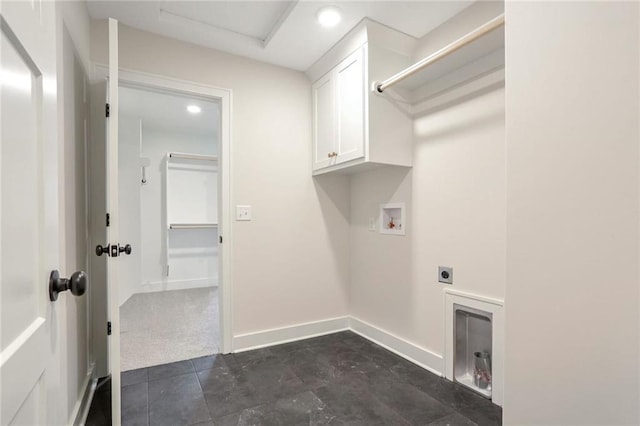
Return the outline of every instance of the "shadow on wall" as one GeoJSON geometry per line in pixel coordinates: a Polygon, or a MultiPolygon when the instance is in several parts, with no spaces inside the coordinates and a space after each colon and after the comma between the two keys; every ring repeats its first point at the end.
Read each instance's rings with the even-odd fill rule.
{"type": "Polygon", "coordinates": [[[413,328],[413,311],[412,306],[417,299],[412,286],[412,261],[411,250],[414,232],[412,191],[413,185],[413,172],[411,168],[386,166],[375,169],[369,172],[352,176],[351,181],[351,226],[350,230],[351,244],[351,273],[350,300],[352,312],[355,317],[394,335],[413,338],[406,335],[406,327],[413,328]],[[379,227],[380,204],[403,202],[406,210],[405,235],[381,235],[379,227]],[[375,223],[375,230],[369,230],[369,219],[375,223]]]}
{"type": "Polygon", "coordinates": [[[349,235],[350,207],[350,178],[346,175],[325,174],[320,176],[312,177],[314,187],[322,215],[322,219],[326,230],[325,235],[331,248],[330,252],[339,277],[343,278],[342,287],[346,293],[350,274],[349,261],[350,240],[349,235]]]}
{"type": "MultiPolygon", "coordinates": [[[[367,215],[359,214],[353,214],[350,221],[352,226],[359,227],[368,227],[368,217],[374,217],[378,219],[380,208],[380,204],[399,202],[404,202],[407,213],[406,220],[406,227],[411,228],[411,202],[410,197],[412,184],[411,177],[411,168],[403,167],[383,166],[358,176],[351,183],[351,190],[358,192],[357,196],[352,198],[352,202],[358,202],[365,201],[365,205],[367,210],[367,215]]],[[[352,205],[352,210],[356,210],[357,206],[352,205]]]]}
{"type": "Polygon", "coordinates": [[[415,118],[414,124],[415,132],[415,143],[420,143],[438,141],[449,143],[446,136],[454,135],[471,130],[478,130],[484,127],[490,127],[494,126],[497,120],[504,120],[504,107],[501,109],[488,109],[474,110],[467,116],[473,119],[450,121],[437,127],[430,126],[425,118],[445,111],[457,106],[464,107],[464,104],[475,99],[491,93],[504,87],[504,80],[503,82],[488,86],[482,89],[457,98],[449,102],[427,110],[415,118]],[[426,130],[428,126],[430,130],[426,130]]]}
{"type": "Polygon", "coordinates": [[[313,177],[314,185],[319,203],[322,210],[325,221],[330,220],[334,217],[337,211],[344,220],[349,221],[350,215],[350,183],[348,175],[334,174],[326,174],[313,177]]]}

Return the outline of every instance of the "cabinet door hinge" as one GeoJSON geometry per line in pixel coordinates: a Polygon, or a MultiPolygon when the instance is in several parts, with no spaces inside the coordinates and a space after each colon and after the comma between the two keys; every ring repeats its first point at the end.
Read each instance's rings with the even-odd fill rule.
{"type": "Polygon", "coordinates": [[[110,106],[108,102],[106,105],[105,111],[105,115],[108,119],[110,116],[110,106]]]}
{"type": "Polygon", "coordinates": [[[112,334],[112,328],[111,321],[108,321],[107,326],[107,334],[110,335],[112,334]]]}
{"type": "Polygon", "coordinates": [[[110,225],[110,214],[108,213],[106,213],[106,227],[109,227],[110,225]]]}
{"type": "Polygon", "coordinates": [[[219,236],[219,242],[221,245],[223,241],[223,237],[221,236],[219,236]]]}

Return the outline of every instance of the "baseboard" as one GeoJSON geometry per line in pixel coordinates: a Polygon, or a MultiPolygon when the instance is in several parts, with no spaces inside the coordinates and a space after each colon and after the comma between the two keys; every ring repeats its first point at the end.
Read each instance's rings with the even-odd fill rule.
{"type": "Polygon", "coordinates": [[[80,426],[85,425],[95,390],[96,379],[93,378],[95,367],[96,366],[92,364],[82,385],[81,396],[76,403],[70,417],[71,421],[70,425],[75,426],[80,426]]]}
{"type": "Polygon", "coordinates": [[[349,326],[349,317],[341,317],[278,328],[266,330],[235,336],[233,339],[233,352],[239,352],[271,346],[280,344],[324,335],[347,330],[349,326]]]}
{"type": "Polygon", "coordinates": [[[240,352],[267,347],[342,331],[350,330],[371,341],[391,351],[413,363],[439,376],[443,376],[444,366],[443,357],[396,336],[375,326],[354,317],[346,316],[331,319],[266,330],[234,336],[233,341],[233,352],[240,352]]]}
{"type": "Polygon", "coordinates": [[[175,280],[158,281],[146,283],[139,287],[138,291],[135,293],[144,293],[164,291],[179,290],[208,287],[213,287],[218,286],[218,278],[201,278],[199,279],[175,280]]]}
{"type": "Polygon", "coordinates": [[[413,363],[439,376],[443,376],[444,366],[444,362],[443,357],[428,350],[396,336],[388,332],[354,317],[350,317],[349,327],[352,331],[369,340],[391,351],[413,363]]]}

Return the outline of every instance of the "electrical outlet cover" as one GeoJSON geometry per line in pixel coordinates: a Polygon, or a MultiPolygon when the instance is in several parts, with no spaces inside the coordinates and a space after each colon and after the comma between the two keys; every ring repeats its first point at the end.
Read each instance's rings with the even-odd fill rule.
{"type": "Polygon", "coordinates": [[[236,220],[239,221],[248,221],[252,220],[252,216],[251,207],[250,205],[237,205],[236,208],[236,220]]]}
{"type": "Polygon", "coordinates": [[[451,284],[453,283],[453,271],[451,267],[447,267],[441,266],[438,269],[438,280],[440,283],[451,284]]]}

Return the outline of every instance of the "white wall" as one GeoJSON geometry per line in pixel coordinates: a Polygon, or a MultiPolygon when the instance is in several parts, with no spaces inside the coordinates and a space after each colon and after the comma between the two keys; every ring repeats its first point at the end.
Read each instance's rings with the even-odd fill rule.
{"type": "Polygon", "coordinates": [[[507,177],[506,352],[504,423],[522,425],[639,425],[639,406],[638,252],[639,56],[638,2],[508,2],[506,7],[507,137],[507,177]]]}
{"type": "MultiPolygon", "coordinates": [[[[138,291],[158,291],[167,289],[188,288],[218,285],[218,236],[217,229],[169,230],[169,249],[170,272],[167,277],[166,251],[167,223],[165,208],[165,164],[167,152],[181,152],[208,155],[216,155],[218,146],[217,133],[208,137],[195,135],[174,133],[168,130],[148,128],[143,123],[142,156],[150,159],[150,165],[147,169],[147,183],[141,187],[142,247],[142,287],[138,291]]],[[[213,190],[211,196],[217,198],[213,190]]]]}
{"type": "MultiPolygon", "coordinates": [[[[353,315],[437,353],[442,353],[442,297],[436,274],[439,263],[454,267],[454,287],[506,300],[505,424],[639,424],[638,257],[639,162],[638,75],[638,7],[637,3],[511,2],[507,4],[507,86],[421,117],[417,122],[413,171],[385,169],[347,179],[339,175],[310,179],[310,86],[301,74],[121,26],[120,61],[124,67],[233,89],[233,204],[253,204],[254,221],[234,224],[234,335],[343,315],[347,312],[347,285],[351,274],[350,304],[353,315]],[[388,201],[406,201],[408,210],[407,237],[384,236],[367,231],[368,216],[377,216],[377,204],[388,201]],[[507,149],[505,160],[505,92],[507,149]]],[[[106,24],[98,22],[92,32],[92,56],[99,62],[106,62],[106,24]]]]}
{"type": "Polygon", "coordinates": [[[141,227],[142,220],[141,211],[141,173],[140,162],[141,140],[141,120],[134,117],[119,116],[118,153],[118,165],[119,177],[118,194],[119,200],[118,204],[120,213],[118,234],[122,245],[131,244],[132,250],[131,255],[124,255],[119,258],[118,291],[120,306],[124,303],[135,293],[139,291],[141,284],[141,264],[142,258],[141,227]]]}
{"type": "Polygon", "coordinates": [[[86,74],[90,74],[92,67],[90,49],[90,29],[91,21],[85,3],[78,1],[62,1],[56,3],[58,18],[63,20],[65,27],[69,34],[70,38],[73,42],[74,48],[77,54],[77,58],[86,74]]]}
{"type": "MultiPolygon", "coordinates": [[[[351,182],[351,243],[352,247],[350,305],[351,315],[441,356],[444,349],[444,288],[451,288],[499,299],[504,299],[505,232],[504,89],[497,89],[416,119],[413,165],[412,170],[387,168],[353,176],[351,182]],[[406,236],[390,236],[368,231],[369,216],[377,219],[380,203],[405,202],[407,210],[406,236]],[[449,287],[437,282],[438,265],[454,267],[454,285],[449,287]]],[[[442,365],[430,365],[441,372],[442,365]]]]}
{"type": "Polygon", "coordinates": [[[504,1],[484,0],[480,0],[475,2],[447,21],[418,40],[413,56],[414,60],[418,61],[428,56],[492,19],[504,12],[504,1]]]}
{"type": "MultiPolygon", "coordinates": [[[[233,223],[233,336],[267,329],[343,316],[348,312],[346,306],[349,260],[349,185],[346,177],[330,177],[313,180],[311,176],[311,94],[309,82],[302,73],[169,39],[120,25],[120,67],[232,89],[232,204],[248,204],[253,206],[253,221],[233,223]]],[[[92,58],[98,63],[107,63],[106,22],[100,21],[92,24],[92,58]]]]}
{"type": "MultiPolygon", "coordinates": [[[[378,169],[365,174],[353,175],[351,179],[351,283],[349,298],[351,315],[416,345],[433,354],[424,358],[433,370],[444,372],[443,359],[445,332],[443,289],[450,288],[496,299],[504,299],[505,277],[505,111],[505,89],[492,87],[469,98],[465,97],[437,110],[428,111],[414,119],[413,168],[409,170],[389,168],[378,169]],[[390,236],[368,231],[369,217],[378,218],[380,203],[405,202],[407,210],[406,236],[390,236]],[[454,282],[451,287],[438,282],[438,266],[454,267],[454,282]]],[[[421,39],[416,46],[416,58],[422,58],[499,14],[503,8],[500,2],[482,2],[468,8],[421,39]]]]}
{"type": "MultiPolygon", "coordinates": [[[[218,250],[217,229],[174,230],[169,232],[169,257],[171,270],[167,277],[166,249],[167,223],[165,208],[166,199],[165,164],[167,152],[183,152],[208,155],[215,155],[217,151],[217,133],[208,136],[187,134],[145,125],[145,121],[133,116],[121,116],[119,124],[119,173],[120,237],[123,242],[131,244],[133,248],[131,255],[122,257],[119,293],[120,305],[126,302],[134,293],[181,289],[218,285],[218,250]],[[147,158],[151,163],[146,169],[147,184],[141,185],[141,158],[147,158]]],[[[218,201],[214,189],[211,196],[215,198],[213,205],[218,201]]]]}

